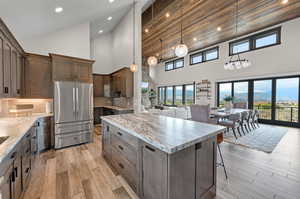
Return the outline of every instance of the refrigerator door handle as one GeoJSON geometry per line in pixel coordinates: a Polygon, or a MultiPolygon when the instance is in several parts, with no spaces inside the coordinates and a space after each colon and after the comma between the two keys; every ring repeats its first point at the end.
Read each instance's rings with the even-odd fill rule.
{"type": "Polygon", "coordinates": [[[76,95],[75,92],[76,92],[74,87],[73,89],[73,113],[76,114],[76,106],[75,99],[76,101],[75,96],[76,95]]]}
{"type": "Polygon", "coordinates": [[[79,113],[79,93],[78,95],[79,91],[79,89],[77,86],[76,91],[76,104],[77,110],[76,108],[77,113],[77,117],[79,113]]]}

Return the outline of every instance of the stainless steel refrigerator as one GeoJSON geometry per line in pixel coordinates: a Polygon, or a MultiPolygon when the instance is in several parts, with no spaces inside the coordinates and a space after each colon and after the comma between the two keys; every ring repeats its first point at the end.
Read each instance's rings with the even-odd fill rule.
{"type": "Polygon", "coordinates": [[[55,148],[57,149],[65,147],[84,143],[91,142],[93,137],[93,84],[67,81],[56,81],[54,84],[54,108],[55,130],[55,148]]]}

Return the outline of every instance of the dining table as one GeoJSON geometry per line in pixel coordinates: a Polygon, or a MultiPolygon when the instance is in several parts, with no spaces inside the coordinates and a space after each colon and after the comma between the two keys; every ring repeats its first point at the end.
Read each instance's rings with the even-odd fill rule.
{"type": "Polygon", "coordinates": [[[233,108],[229,110],[225,110],[225,108],[213,108],[215,109],[211,109],[210,115],[213,117],[218,118],[227,118],[231,115],[237,114],[238,113],[249,112],[252,110],[250,109],[245,109],[237,108],[233,108]]]}

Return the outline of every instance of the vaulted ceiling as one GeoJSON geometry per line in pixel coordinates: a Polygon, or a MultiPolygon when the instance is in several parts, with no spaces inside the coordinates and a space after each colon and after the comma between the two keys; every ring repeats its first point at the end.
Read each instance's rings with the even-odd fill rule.
{"type": "Polygon", "coordinates": [[[283,3],[283,0],[238,0],[238,29],[237,34],[235,29],[236,0],[156,0],[153,6],[153,20],[152,17],[152,5],[143,13],[142,20],[143,28],[142,43],[143,57],[146,58],[152,55],[163,55],[164,60],[174,57],[174,48],[180,41],[181,11],[183,14],[182,20],[183,22],[183,37],[184,43],[188,45],[190,51],[192,51],[203,48],[232,39],[236,37],[250,33],[300,16],[300,0],[290,0],[286,3],[283,3]],[[163,49],[162,54],[160,39],[162,39],[163,49]],[[148,33],[144,32],[148,28],[148,33]],[[165,16],[169,13],[169,17],[165,16]]]}

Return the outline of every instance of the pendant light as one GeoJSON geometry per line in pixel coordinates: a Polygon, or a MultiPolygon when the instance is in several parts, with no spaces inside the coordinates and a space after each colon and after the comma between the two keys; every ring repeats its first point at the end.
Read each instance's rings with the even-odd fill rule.
{"type": "MultiPolygon", "coordinates": [[[[147,64],[148,62],[149,66],[153,66],[157,65],[158,61],[158,59],[154,56],[150,56],[147,61],[147,64]]],[[[151,21],[153,22],[154,14],[154,0],[152,3],[152,17],[151,21]]]]}
{"type": "Polygon", "coordinates": [[[133,0],[133,62],[130,66],[130,70],[133,72],[137,72],[138,67],[136,63],[135,62],[135,43],[136,45],[135,38],[135,16],[136,18],[135,14],[136,16],[135,7],[135,1],[133,0]]]}
{"type": "MultiPolygon", "coordinates": [[[[230,57],[230,61],[224,64],[224,69],[227,70],[233,70],[237,69],[237,70],[251,66],[251,62],[250,61],[245,59],[241,59],[239,54],[235,55],[233,55],[230,57]]],[[[236,14],[235,18],[236,28],[236,36],[238,33],[238,11],[239,7],[238,6],[239,0],[236,0],[236,14]]]]}
{"type": "Polygon", "coordinates": [[[184,44],[183,39],[183,0],[180,2],[182,3],[181,8],[181,39],[180,44],[175,47],[175,55],[178,57],[183,57],[187,55],[188,53],[188,49],[187,45],[184,44]]]}

